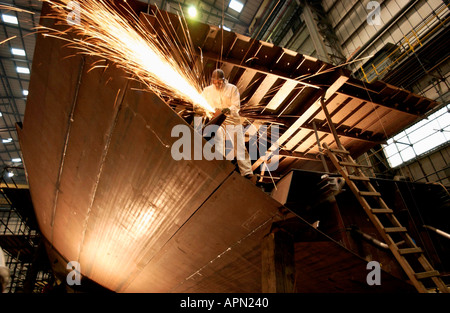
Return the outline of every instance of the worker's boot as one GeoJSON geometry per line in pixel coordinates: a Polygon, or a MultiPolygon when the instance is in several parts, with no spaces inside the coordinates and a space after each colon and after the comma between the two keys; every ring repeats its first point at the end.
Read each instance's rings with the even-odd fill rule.
{"type": "Polygon", "coordinates": [[[257,176],[252,174],[248,174],[244,176],[246,177],[245,178],[249,179],[253,184],[256,184],[257,180],[257,176]]]}

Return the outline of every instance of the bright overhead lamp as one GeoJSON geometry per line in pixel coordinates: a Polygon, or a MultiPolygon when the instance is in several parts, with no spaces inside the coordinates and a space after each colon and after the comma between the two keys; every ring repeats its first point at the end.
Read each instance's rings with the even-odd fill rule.
{"type": "Polygon", "coordinates": [[[224,25],[222,25],[223,30],[230,31],[232,30],[228,27],[224,25]]]}
{"type": "Polygon", "coordinates": [[[29,92],[28,90],[23,90],[22,92],[24,96],[28,96],[29,92]]]}
{"type": "Polygon", "coordinates": [[[19,73],[24,74],[30,74],[30,72],[29,68],[25,67],[18,67],[20,66],[16,67],[16,71],[19,73]]]}
{"type": "Polygon", "coordinates": [[[2,142],[5,143],[11,143],[12,142],[12,138],[8,138],[6,139],[2,139],[2,142]]]}
{"type": "Polygon", "coordinates": [[[234,10],[238,12],[239,13],[241,12],[244,5],[240,2],[235,0],[231,0],[229,4],[229,7],[234,10]]]}
{"type": "Polygon", "coordinates": [[[197,10],[194,6],[190,6],[188,9],[188,13],[190,17],[195,17],[197,14],[197,10]]]}
{"type": "Polygon", "coordinates": [[[25,56],[26,54],[25,50],[16,48],[11,48],[11,53],[14,55],[21,56],[25,56]]]}
{"type": "Polygon", "coordinates": [[[19,163],[22,162],[21,158],[14,158],[10,160],[15,163],[19,163]]]}
{"type": "Polygon", "coordinates": [[[2,18],[3,22],[7,23],[12,24],[18,25],[18,20],[16,16],[6,14],[2,14],[2,18]]]}
{"type": "Polygon", "coordinates": [[[7,175],[9,177],[13,177],[14,175],[14,173],[12,172],[8,172],[7,175]]]}

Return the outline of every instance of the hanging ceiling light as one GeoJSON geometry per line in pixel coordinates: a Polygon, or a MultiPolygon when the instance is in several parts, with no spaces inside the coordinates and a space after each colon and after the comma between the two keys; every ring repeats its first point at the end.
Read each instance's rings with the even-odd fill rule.
{"type": "Polygon", "coordinates": [[[25,50],[17,48],[11,48],[11,52],[13,55],[22,56],[26,56],[26,54],[25,50]]]}
{"type": "Polygon", "coordinates": [[[195,6],[190,6],[188,9],[188,13],[190,17],[196,17],[197,15],[197,10],[195,6]]]}
{"type": "Polygon", "coordinates": [[[25,67],[21,67],[17,66],[16,69],[17,72],[23,74],[30,74],[30,72],[29,68],[25,67]]]}
{"type": "Polygon", "coordinates": [[[14,15],[2,14],[2,18],[3,22],[7,23],[12,24],[18,25],[18,21],[17,17],[13,16],[14,15]]]}

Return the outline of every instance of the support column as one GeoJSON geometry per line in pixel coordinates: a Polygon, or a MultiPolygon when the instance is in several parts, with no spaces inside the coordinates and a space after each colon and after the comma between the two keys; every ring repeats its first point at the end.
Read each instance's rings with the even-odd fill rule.
{"type": "Polygon", "coordinates": [[[313,12],[307,3],[303,8],[302,18],[306,25],[308,30],[316,52],[317,54],[317,58],[325,62],[331,63],[329,55],[323,42],[323,40],[317,28],[316,22],[314,20],[313,12]]]}
{"type": "Polygon", "coordinates": [[[276,229],[263,238],[261,248],[262,246],[262,293],[293,293],[294,291],[295,270],[294,249],[294,241],[291,235],[285,231],[280,229],[276,229]]]}

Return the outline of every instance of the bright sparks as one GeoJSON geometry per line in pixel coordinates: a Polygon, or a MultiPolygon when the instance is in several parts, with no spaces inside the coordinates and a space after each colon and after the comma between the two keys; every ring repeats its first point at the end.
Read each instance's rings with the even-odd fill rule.
{"type": "MultiPolygon", "coordinates": [[[[137,20],[128,20],[115,11],[112,7],[103,0],[93,1],[85,0],[77,2],[81,5],[72,11],[66,6],[49,1],[56,11],[58,20],[66,22],[71,18],[69,24],[78,36],[74,39],[70,40],[75,48],[88,55],[95,55],[114,62],[120,67],[143,83],[152,91],[161,95],[166,95],[193,104],[200,106],[207,112],[214,112],[214,110],[201,95],[202,87],[198,78],[189,68],[181,66],[168,51],[172,51],[166,47],[137,20]],[[74,14],[78,14],[78,23],[71,22],[74,14]]],[[[63,39],[65,34],[51,29],[41,28],[49,32],[47,35],[63,39]]]]}

